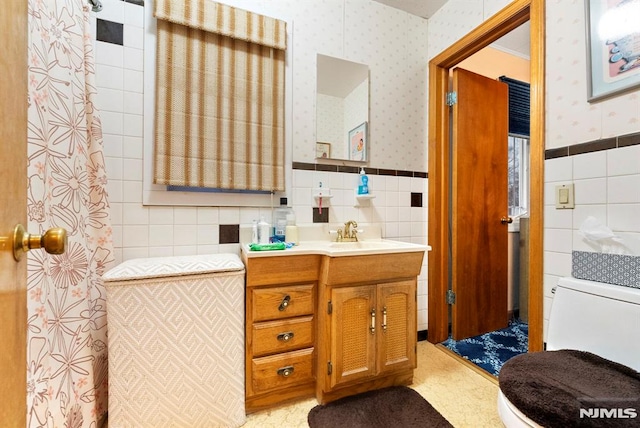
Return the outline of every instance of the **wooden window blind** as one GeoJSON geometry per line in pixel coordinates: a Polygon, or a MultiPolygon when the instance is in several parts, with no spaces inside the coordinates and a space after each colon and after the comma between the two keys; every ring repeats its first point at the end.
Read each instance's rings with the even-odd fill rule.
{"type": "Polygon", "coordinates": [[[156,98],[155,156],[154,183],[163,185],[241,190],[284,191],[284,79],[286,36],[286,22],[206,0],[156,0],[154,14],[157,19],[156,98]]]}

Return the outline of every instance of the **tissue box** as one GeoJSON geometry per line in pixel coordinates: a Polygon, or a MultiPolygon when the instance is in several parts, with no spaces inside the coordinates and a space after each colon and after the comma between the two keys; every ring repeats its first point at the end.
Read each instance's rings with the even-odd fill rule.
{"type": "Polygon", "coordinates": [[[572,277],[577,278],[636,288],[640,288],[640,257],[635,256],[578,251],[572,251],[572,277]]]}

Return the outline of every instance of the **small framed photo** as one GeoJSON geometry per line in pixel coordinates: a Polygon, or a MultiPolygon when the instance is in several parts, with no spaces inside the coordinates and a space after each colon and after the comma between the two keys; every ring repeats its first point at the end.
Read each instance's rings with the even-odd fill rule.
{"type": "Polygon", "coordinates": [[[588,77],[588,101],[593,102],[623,92],[640,85],[640,26],[637,21],[637,11],[640,6],[640,0],[622,0],[596,1],[584,0],[586,5],[588,77]]]}
{"type": "Polygon", "coordinates": [[[367,129],[367,123],[366,121],[351,130],[348,134],[348,159],[354,161],[366,161],[367,159],[368,136],[367,129]]]}
{"type": "Polygon", "coordinates": [[[316,158],[330,158],[331,154],[330,152],[331,148],[331,144],[329,143],[321,142],[317,142],[316,145],[316,158]]]}

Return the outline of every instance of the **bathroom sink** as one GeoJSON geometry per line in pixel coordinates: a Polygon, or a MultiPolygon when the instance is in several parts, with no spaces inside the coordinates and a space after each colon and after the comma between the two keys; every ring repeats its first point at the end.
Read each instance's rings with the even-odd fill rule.
{"type": "Polygon", "coordinates": [[[329,251],[330,255],[346,255],[343,253],[356,254],[373,254],[418,251],[423,251],[429,248],[427,246],[399,241],[387,240],[381,239],[383,240],[366,240],[354,242],[331,242],[329,245],[329,251]]]}
{"type": "Polygon", "coordinates": [[[356,249],[360,250],[375,249],[392,249],[404,247],[405,242],[393,241],[359,241],[355,242],[330,242],[329,247],[333,250],[352,250],[356,249]]]}
{"type": "Polygon", "coordinates": [[[382,238],[380,228],[372,225],[366,226],[366,235],[362,236],[359,241],[336,241],[336,232],[326,227],[315,226],[299,226],[300,243],[279,251],[252,251],[246,241],[242,245],[241,250],[248,258],[261,257],[273,257],[293,255],[322,255],[332,257],[342,257],[381,254],[422,252],[431,250],[431,246],[382,238]],[[328,234],[330,239],[326,238],[328,234]]]}

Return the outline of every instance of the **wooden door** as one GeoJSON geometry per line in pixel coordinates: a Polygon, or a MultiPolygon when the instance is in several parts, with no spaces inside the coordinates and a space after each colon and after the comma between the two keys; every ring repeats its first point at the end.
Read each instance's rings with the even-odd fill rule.
{"type": "Polygon", "coordinates": [[[383,374],[394,370],[407,369],[412,369],[416,367],[417,336],[416,325],[417,321],[416,300],[416,280],[407,280],[378,285],[377,293],[379,321],[376,323],[380,326],[377,336],[378,374],[383,374]]]}
{"type": "Polygon", "coordinates": [[[331,327],[331,363],[330,388],[353,381],[376,375],[375,340],[375,329],[377,325],[375,312],[376,292],[375,284],[369,286],[343,287],[332,288],[330,293],[332,302],[331,327]]]}
{"type": "Polygon", "coordinates": [[[0,40],[3,50],[0,60],[0,90],[2,107],[0,115],[0,250],[0,359],[0,425],[8,427],[26,427],[26,328],[27,324],[26,287],[26,256],[18,264],[13,257],[11,238],[14,226],[19,223],[26,225],[27,167],[27,0],[3,2],[0,8],[0,40]]]}
{"type": "Polygon", "coordinates": [[[452,306],[452,338],[458,340],[506,327],[508,322],[507,305],[507,224],[500,221],[507,216],[507,148],[508,126],[508,88],[506,84],[458,68],[453,70],[453,91],[457,93],[457,101],[453,106],[452,159],[452,200],[451,213],[452,235],[452,290],[455,294],[455,302],[452,306]]]}

